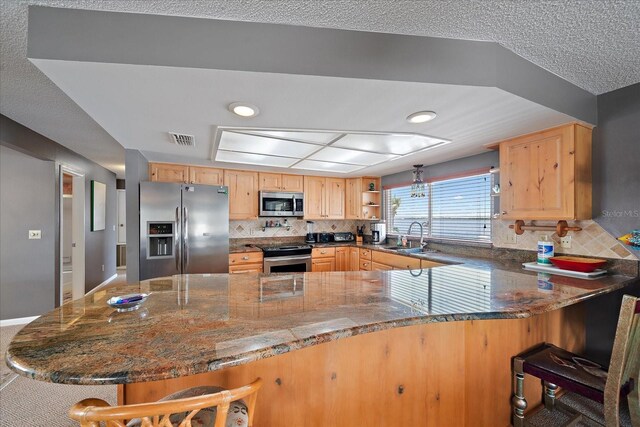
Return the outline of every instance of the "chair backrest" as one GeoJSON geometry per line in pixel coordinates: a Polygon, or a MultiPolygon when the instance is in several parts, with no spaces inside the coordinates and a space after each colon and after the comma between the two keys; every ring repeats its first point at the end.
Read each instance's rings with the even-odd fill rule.
{"type": "Polygon", "coordinates": [[[629,407],[633,425],[640,425],[640,409],[638,397],[638,390],[640,378],[640,298],[624,294],[620,312],[605,389],[604,398],[605,420],[607,426],[620,426],[619,414],[621,394],[623,387],[632,387],[632,391],[625,397],[629,399],[629,407]]]}
{"type": "Polygon", "coordinates": [[[191,420],[202,409],[216,407],[215,427],[224,427],[231,402],[241,399],[245,400],[248,412],[248,425],[252,427],[255,404],[257,393],[263,381],[259,378],[250,384],[237,388],[199,396],[141,404],[111,406],[106,402],[100,399],[86,399],[75,404],[69,411],[69,416],[80,423],[81,427],[98,427],[102,421],[107,427],[115,426],[120,427],[126,427],[126,420],[141,419],[140,427],[172,427],[170,416],[174,414],[188,413],[179,425],[181,427],[192,427],[191,420]]]}

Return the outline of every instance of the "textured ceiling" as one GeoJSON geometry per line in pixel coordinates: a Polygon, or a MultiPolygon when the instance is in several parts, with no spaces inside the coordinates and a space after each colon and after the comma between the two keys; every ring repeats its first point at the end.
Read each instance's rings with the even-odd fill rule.
{"type": "Polygon", "coordinates": [[[76,8],[203,17],[324,27],[477,40],[495,41],[534,63],[595,94],[611,91],[640,81],[640,1],[461,1],[457,0],[417,1],[289,1],[267,0],[243,1],[110,1],[106,0],[48,1],[29,1],[3,0],[0,6],[0,112],[115,171],[122,162],[123,150],[111,137],[26,59],[27,21],[27,5],[32,4],[76,8]]]}

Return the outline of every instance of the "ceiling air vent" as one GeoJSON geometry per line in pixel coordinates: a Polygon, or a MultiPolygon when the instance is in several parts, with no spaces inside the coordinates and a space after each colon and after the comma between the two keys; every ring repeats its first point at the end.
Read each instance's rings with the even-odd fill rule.
{"type": "Polygon", "coordinates": [[[175,144],[179,146],[187,147],[191,147],[195,146],[195,138],[193,135],[181,134],[177,133],[169,132],[169,134],[171,137],[171,141],[175,144]]]}

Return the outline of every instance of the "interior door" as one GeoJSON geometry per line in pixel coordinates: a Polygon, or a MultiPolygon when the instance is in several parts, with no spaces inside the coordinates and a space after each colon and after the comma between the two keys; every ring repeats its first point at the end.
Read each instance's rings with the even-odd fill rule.
{"type": "Polygon", "coordinates": [[[214,187],[202,185],[183,185],[182,189],[183,245],[183,273],[227,273],[229,261],[228,257],[229,249],[228,233],[229,229],[229,200],[227,187],[214,187]]]}

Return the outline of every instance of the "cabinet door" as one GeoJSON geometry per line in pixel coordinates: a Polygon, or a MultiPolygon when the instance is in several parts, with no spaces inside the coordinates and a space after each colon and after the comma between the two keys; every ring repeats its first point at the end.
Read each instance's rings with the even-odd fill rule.
{"type": "Polygon", "coordinates": [[[574,219],[574,157],[575,151],[573,133],[574,126],[570,126],[542,132],[500,143],[500,169],[501,191],[500,196],[502,219],[574,219]]]}
{"type": "Polygon", "coordinates": [[[213,185],[224,185],[224,173],[223,169],[215,168],[200,167],[190,166],[190,183],[194,184],[213,185]]]}
{"type": "Polygon", "coordinates": [[[263,273],[263,264],[241,264],[237,265],[229,266],[229,274],[254,273],[263,273]]]}
{"type": "Polygon", "coordinates": [[[305,219],[324,219],[325,217],[324,211],[325,199],[325,177],[320,177],[304,176],[304,215],[305,219]]]}
{"type": "Polygon", "coordinates": [[[288,192],[304,192],[303,175],[296,175],[282,174],[282,190],[288,192]]]}
{"type": "Polygon", "coordinates": [[[262,173],[262,171],[259,175],[259,191],[282,191],[282,174],[266,173],[262,173]]]}
{"type": "Polygon", "coordinates": [[[372,269],[371,262],[370,260],[361,258],[359,262],[359,270],[362,271],[369,271],[372,269]]]}
{"type": "Polygon", "coordinates": [[[325,218],[330,219],[345,219],[345,179],[333,178],[326,178],[326,182],[325,189],[326,193],[325,200],[326,201],[325,218]]]}
{"type": "Polygon", "coordinates": [[[393,267],[385,264],[383,264],[376,262],[371,262],[371,270],[374,271],[391,270],[395,269],[393,267]]]}
{"type": "Polygon", "coordinates": [[[359,256],[359,252],[360,252],[358,248],[350,247],[348,251],[349,253],[349,266],[348,270],[351,271],[357,271],[360,269],[359,256]]]}
{"type": "Polygon", "coordinates": [[[335,251],[335,259],[336,271],[349,271],[349,252],[347,247],[338,247],[335,251]]]}
{"type": "Polygon", "coordinates": [[[362,218],[362,178],[351,178],[346,180],[346,189],[345,202],[346,210],[345,219],[358,219],[362,218]]]}
{"type": "Polygon", "coordinates": [[[189,183],[189,166],[176,164],[156,163],[149,163],[149,180],[156,182],[164,182],[185,183],[189,183]]]}
{"type": "Polygon", "coordinates": [[[312,260],[312,272],[330,272],[335,271],[335,258],[322,258],[318,259],[312,260]]]}
{"type": "Polygon", "coordinates": [[[407,256],[392,254],[390,254],[378,251],[372,251],[372,260],[374,264],[384,264],[392,267],[398,269],[417,269],[421,268],[421,260],[419,259],[407,256]]]}
{"type": "Polygon", "coordinates": [[[229,217],[231,220],[236,219],[255,219],[258,215],[258,173],[245,171],[224,170],[224,184],[229,188],[229,217]]]}

